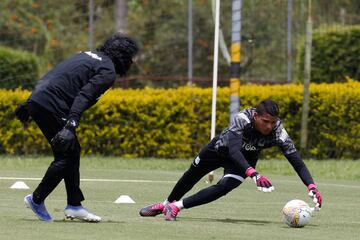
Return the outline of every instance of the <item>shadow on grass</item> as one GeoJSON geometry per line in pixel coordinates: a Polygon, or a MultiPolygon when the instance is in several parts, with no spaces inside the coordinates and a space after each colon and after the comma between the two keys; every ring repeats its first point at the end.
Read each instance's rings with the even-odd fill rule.
{"type": "MultiPolygon", "coordinates": [[[[211,222],[218,222],[228,224],[240,224],[255,225],[259,226],[260,225],[270,225],[268,224],[275,225],[282,225],[281,228],[291,229],[293,228],[291,228],[281,221],[268,221],[264,220],[246,219],[240,219],[222,218],[224,219],[216,218],[206,218],[186,217],[182,217],[178,219],[180,220],[191,221],[211,222]]],[[[311,224],[313,223],[306,225],[306,228],[315,228],[319,226],[316,224],[311,224]]]]}
{"type": "Polygon", "coordinates": [[[212,222],[217,222],[235,224],[243,224],[258,225],[277,224],[283,224],[282,222],[276,221],[255,220],[253,219],[239,219],[221,218],[208,218],[186,217],[182,217],[178,220],[183,219],[189,221],[193,221],[212,222]]]}
{"type": "Polygon", "coordinates": [[[51,222],[46,222],[36,219],[21,219],[21,221],[30,222],[40,222],[48,224],[55,223],[72,224],[125,224],[129,222],[123,221],[103,220],[102,221],[97,223],[95,222],[89,222],[78,220],[72,220],[60,219],[54,220],[51,222]]]}

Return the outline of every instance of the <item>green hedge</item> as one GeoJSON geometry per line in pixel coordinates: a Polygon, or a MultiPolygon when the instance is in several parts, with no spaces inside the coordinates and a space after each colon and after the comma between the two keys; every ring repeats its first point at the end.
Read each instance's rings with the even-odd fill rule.
{"type": "Polygon", "coordinates": [[[6,47],[0,46],[0,88],[14,89],[18,87],[29,88],[33,87],[38,78],[39,71],[37,61],[37,57],[33,54],[24,51],[16,50],[6,47]]]}
{"type": "MultiPolygon", "coordinates": [[[[311,81],[317,83],[330,83],[344,81],[348,77],[358,80],[360,80],[360,70],[359,66],[360,62],[360,25],[350,26],[345,27],[341,26],[333,26],[326,31],[322,30],[313,32],[311,66],[311,81]]],[[[298,77],[302,82],[304,70],[304,44],[302,43],[299,50],[298,73],[298,77]]]]}
{"type": "MultiPolygon", "coordinates": [[[[209,141],[210,135],[211,109],[211,89],[185,88],[166,90],[153,89],[133,90],[110,90],[103,96],[100,102],[85,113],[80,123],[78,133],[84,154],[98,154],[133,157],[192,157],[196,155],[203,145],[209,141]]],[[[360,146],[360,106],[360,83],[350,80],[346,83],[326,84],[311,84],[308,155],[317,158],[359,158],[360,146]]],[[[0,90],[0,154],[28,154],[49,153],[49,147],[42,136],[38,128],[32,123],[25,132],[19,121],[15,120],[12,114],[17,104],[28,97],[29,91],[15,90],[0,90]]],[[[241,104],[242,108],[254,106],[262,99],[271,98],[279,103],[281,110],[281,116],[289,133],[297,145],[299,141],[303,85],[273,85],[269,86],[245,85],[241,87],[241,104]]],[[[228,125],[229,88],[222,88],[218,90],[217,107],[217,134],[228,125]]],[[[265,156],[272,156],[277,150],[267,151],[265,156]]]]}

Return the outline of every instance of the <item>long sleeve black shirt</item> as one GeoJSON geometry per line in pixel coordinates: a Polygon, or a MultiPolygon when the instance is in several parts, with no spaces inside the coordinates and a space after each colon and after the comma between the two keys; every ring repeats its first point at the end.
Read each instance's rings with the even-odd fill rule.
{"type": "Polygon", "coordinates": [[[311,175],[302,159],[296,149],[291,139],[280,120],[278,120],[272,132],[266,136],[263,135],[254,128],[254,119],[253,117],[255,110],[254,108],[247,108],[237,114],[228,128],[225,129],[220,135],[215,145],[216,149],[221,152],[225,152],[228,156],[242,171],[245,174],[246,169],[250,167],[255,167],[260,154],[263,149],[277,146],[288,160],[306,186],[314,182],[311,175]]]}
{"type": "Polygon", "coordinates": [[[116,78],[115,68],[113,63],[110,58],[101,52],[94,51],[92,52],[81,52],[62,62],[56,66],[43,77],[38,82],[29,99],[35,102],[57,116],[63,118],[68,118],[70,115],[78,120],[83,112],[90,107],[95,104],[103,93],[112,86],[116,78]]]}

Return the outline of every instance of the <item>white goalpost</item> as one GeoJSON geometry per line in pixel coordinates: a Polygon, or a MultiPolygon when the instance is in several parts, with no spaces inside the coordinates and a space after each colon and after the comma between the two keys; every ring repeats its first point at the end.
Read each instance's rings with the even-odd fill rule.
{"type": "MultiPolygon", "coordinates": [[[[211,126],[211,139],[215,138],[216,118],[216,101],[217,91],[218,69],[218,56],[219,42],[220,10],[220,0],[216,0],[215,7],[215,21],[214,42],[214,52],[213,73],[213,77],[212,98],[212,105],[211,126]]],[[[214,177],[214,173],[213,171],[209,173],[209,182],[211,183],[214,177]]]]}

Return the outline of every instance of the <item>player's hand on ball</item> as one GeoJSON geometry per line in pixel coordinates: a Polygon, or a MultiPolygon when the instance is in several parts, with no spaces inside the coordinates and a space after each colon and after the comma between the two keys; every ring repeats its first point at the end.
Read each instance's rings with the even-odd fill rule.
{"type": "Polygon", "coordinates": [[[315,208],[313,208],[317,211],[320,211],[322,206],[322,197],[315,184],[309,184],[308,188],[309,192],[308,195],[312,198],[315,205],[315,208]]]}
{"type": "Polygon", "coordinates": [[[258,190],[264,192],[271,192],[275,190],[274,185],[273,187],[270,181],[269,181],[267,177],[260,175],[254,168],[250,167],[246,170],[246,175],[252,178],[257,186],[258,190]]]}

